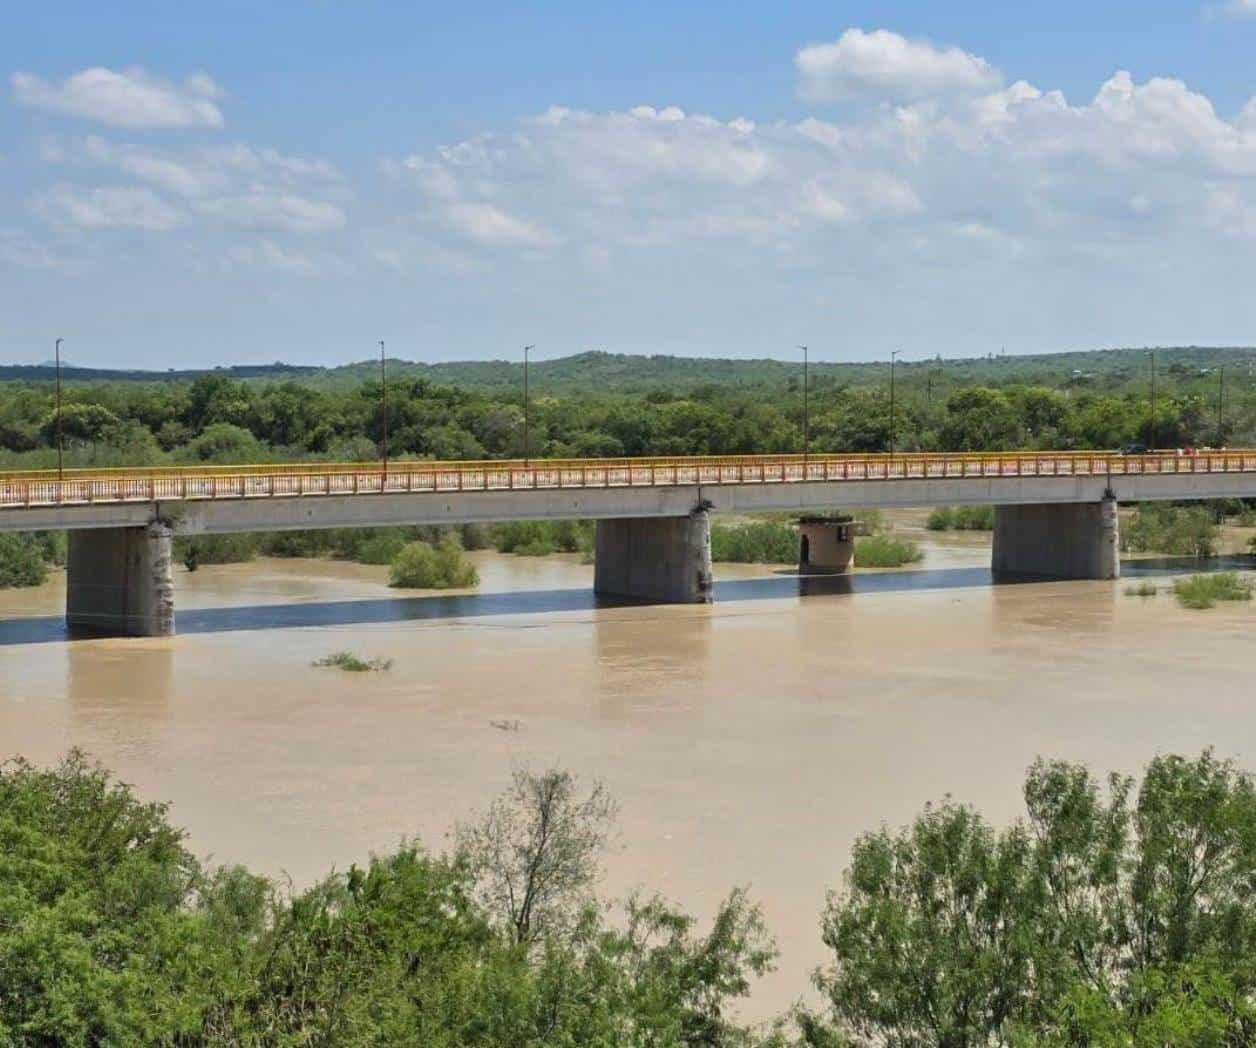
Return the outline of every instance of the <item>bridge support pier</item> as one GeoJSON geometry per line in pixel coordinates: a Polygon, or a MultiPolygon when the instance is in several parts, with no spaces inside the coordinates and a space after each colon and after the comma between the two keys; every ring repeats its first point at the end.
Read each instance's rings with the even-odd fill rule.
{"type": "Polygon", "coordinates": [[[66,626],[114,636],[167,636],[175,633],[172,564],[172,530],[167,524],[155,521],[148,526],[69,531],[68,536],[66,626]]]}
{"type": "Polygon", "coordinates": [[[1100,502],[996,506],[992,564],[994,572],[1068,579],[1117,579],[1120,573],[1117,499],[1109,493],[1100,502]]]}
{"type": "Polygon", "coordinates": [[[712,599],[712,578],[709,512],[699,507],[686,517],[598,519],[595,549],[595,592],[602,595],[628,597],[656,603],[710,603],[712,599]]]}

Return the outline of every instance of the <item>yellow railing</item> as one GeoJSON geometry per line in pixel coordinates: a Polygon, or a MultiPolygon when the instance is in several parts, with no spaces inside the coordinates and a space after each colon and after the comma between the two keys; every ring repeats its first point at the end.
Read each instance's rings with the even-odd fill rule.
{"type": "Polygon", "coordinates": [[[386,472],[380,462],[125,468],[100,470],[33,471],[0,473],[0,510],[40,506],[153,501],[462,492],[543,489],[797,483],[997,477],[1029,477],[1256,472],[1256,448],[1188,454],[1165,453],[1125,456],[1111,452],[909,453],[890,455],[787,455],[455,462],[415,461],[389,462],[386,472]]]}

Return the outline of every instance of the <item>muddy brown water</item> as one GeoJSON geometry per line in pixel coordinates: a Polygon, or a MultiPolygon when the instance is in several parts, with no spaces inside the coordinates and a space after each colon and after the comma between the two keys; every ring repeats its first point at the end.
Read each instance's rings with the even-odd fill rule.
{"type": "MultiPolygon", "coordinates": [[[[170,640],[68,640],[61,625],[63,576],[36,590],[0,591],[0,754],[53,762],[71,746],[84,747],[150,799],[167,799],[197,853],[291,877],[300,885],[413,835],[440,849],[453,823],[492,798],[517,764],[560,765],[605,781],[622,805],[619,832],[607,861],[606,892],[653,889],[706,916],[732,884],[747,884],[763,905],[782,952],[779,971],[757,985],[748,1014],[770,1015],[806,990],[808,972],[825,958],[818,925],[826,888],[839,886],[852,841],[862,830],[907,822],[925,802],[952,793],[1001,821],[1017,815],[1024,769],[1038,754],[1086,760],[1098,768],[1133,771],[1158,751],[1197,751],[1207,744],[1256,766],[1256,609],[1246,605],[1185,612],[1166,594],[1150,600],[1126,597],[1121,583],[1068,582],[992,585],[986,537],[962,536],[929,542],[920,568],[805,582],[767,568],[717,566],[717,603],[709,607],[598,606],[591,595],[591,568],[569,557],[530,559],[478,553],[483,583],[475,595],[429,595],[388,590],[383,569],[321,561],[265,560],[177,575],[180,636],[170,640]],[[353,674],[311,667],[313,659],[340,650],[395,660],[387,673],[353,674]]],[[[1180,564],[1137,568],[1168,579],[1180,564]]]]}

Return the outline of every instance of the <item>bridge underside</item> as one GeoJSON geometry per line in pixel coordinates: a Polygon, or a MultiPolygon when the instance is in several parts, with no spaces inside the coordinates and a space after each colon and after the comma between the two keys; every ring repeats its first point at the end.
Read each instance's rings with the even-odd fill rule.
{"type": "MultiPolygon", "coordinates": [[[[164,522],[154,521],[147,525],[71,531],[69,541],[66,620],[70,627],[115,636],[167,636],[175,632],[171,545],[172,528],[164,522]]],[[[597,521],[594,586],[596,593],[656,603],[709,603],[712,599],[710,520],[707,505],[700,503],[685,515],[604,518],[597,521]]],[[[1109,495],[1098,501],[996,506],[992,566],[996,573],[1066,579],[1116,579],[1119,575],[1117,500],[1109,495]]]]}

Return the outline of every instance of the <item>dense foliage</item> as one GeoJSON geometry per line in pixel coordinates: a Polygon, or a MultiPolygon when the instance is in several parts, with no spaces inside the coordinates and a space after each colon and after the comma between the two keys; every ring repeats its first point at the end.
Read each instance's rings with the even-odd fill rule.
{"type": "Polygon", "coordinates": [[[716,522],[711,525],[711,548],[713,561],[720,562],[787,564],[797,563],[799,556],[799,532],[790,524],[775,519],[745,523],[724,523],[716,522]]]}
{"type": "Polygon", "coordinates": [[[997,830],[971,808],[949,800],[929,808],[907,829],[869,833],[858,840],[842,891],[829,897],[822,931],[834,962],[816,977],[829,1005],[827,1014],[802,1017],[811,1045],[878,1044],[897,1047],[974,1048],[987,1045],[1238,1046],[1256,1042],[1256,790],[1250,775],[1206,752],[1195,761],[1168,755],[1151,761],[1137,794],[1131,779],[1115,774],[1101,783],[1083,766],[1041,759],[1030,769],[1025,786],[1026,819],[997,830]]]}
{"type": "MultiPolygon", "coordinates": [[[[195,860],[161,804],[147,804],[77,753],[56,768],[41,769],[17,760],[0,768],[0,1045],[351,1045],[498,1046],[735,1045],[752,1043],[752,1035],[728,1016],[729,1006],[775,955],[758,910],[737,890],[719,906],[711,930],[699,934],[695,920],[659,899],[631,898],[613,922],[581,893],[547,895],[547,912],[564,918],[523,942],[496,913],[480,904],[479,866],[464,854],[434,855],[411,843],[296,893],[240,868],[208,870],[195,860]]],[[[560,824],[545,842],[522,842],[539,868],[570,858],[571,830],[581,827],[581,799],[569,775],[553,773],[564,798],[549,812],[560,824]]]]}
{"type": "Polygon", "coordinates": [[[951,507],[947,506],[933,509],[926,520],[926,527],[933,531],[993,531],[995,520],[994,506],[967,506],[951,507]]]}

